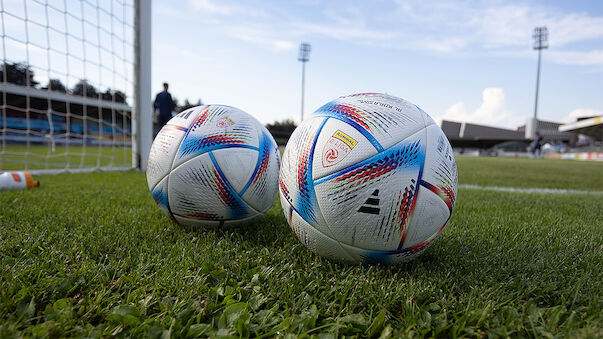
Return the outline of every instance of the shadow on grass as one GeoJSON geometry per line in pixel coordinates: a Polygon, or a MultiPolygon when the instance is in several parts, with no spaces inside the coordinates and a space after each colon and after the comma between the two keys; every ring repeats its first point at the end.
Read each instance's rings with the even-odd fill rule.
{"type": "MultiPolygon", "coordinates": [[[[476,239],[464,239],[452,236],[440,238],[419,257],[409,262],[394,266],[379,265],[374,268],[364,265],[363,274],[371,273],[381,275],[386,279],[396,276],[447,285],[454,294],[464,294],[483,289],[495,294],[533,300],[544,305],[558,305],[563,294],[574,288],[575,280],[575,267],[573,263],[576,259],[572,252],[557,251],[554,247],[548,247],[538,244],[510,247],[491,241],[482,242],[476,239]]],[[[584,290],[594,288],[591,283],[585,283],[580,287],[584,290]]]]}
{"type": "Polygon", "coordinates": [[[293,236],[292,232],[288,233],[283,231],[283,226],[286,222],[283,215],[274,213],[274,207],[261,217],[253,221],[239,225],[233,225],[221,226],[214,228],[206,228],[198,226],[181,225],[174,222],[174,225],[188,233],[193,234],[205,233],[214,235],[219,238],[226,238],[236,243],[245,242],[255,246],[270,247],[279,246],[277,245],[284,237],[293,236]]]}

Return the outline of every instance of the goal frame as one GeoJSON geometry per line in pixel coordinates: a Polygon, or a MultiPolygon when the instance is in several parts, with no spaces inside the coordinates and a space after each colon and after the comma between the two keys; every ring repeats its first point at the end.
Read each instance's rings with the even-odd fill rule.
{"type": "MultiPolygon", "coordinates": [[[[99,91],[99,100],[85,96],[78,96],[53,91],[49,88],[39,89],[29,85],[29,79],[26,85],[15,85],[4,80],[0,84],[0,93],[3,99],[3,105],[6,105],[6,94],[23,95],[27,101],[26,111],[25,115],[27,119],[27,134],[26,138],[28,150],[25,154],[25,167],[21,169],[4,169],[0,166],[0,171],[26,171],[37,174],[80,173],[84,172],[137,170],[146,171],[149,152],[153,141],[153,112],[151,90],[151,66],[152,0],[132,0],[132,30],[129,34],[133,41],[132,60],[133,64],[130,84],[133,98],[129,105],[122,103],[101,100],[99,91]],[[64,102],[68,105],[73,104],[81,104],[85,107],[94,107],[99,109],[119,109],[125,112],[130,111],[130,120],[131,162],[117,167],[107,167],[98,165],[89,167],[71,167],[67,165],[63,168],[28,169],[29,149],[30,142],[29,135],[29,97],[34,94],[47,99],[49,107],[47,112],[51,112],[50,101],[55,100],[64,102]]],[[[2,131],[7,132],[6,119],[6,114],[4,116],[2,131]]],[[[27,56],[27,74],[29,74],[29,50],[27,56]]],[[[28,22],[26,6],[25,13],[25,18],[18,19],[28,22]]],[[[3,63],[7,63],[6,51],[4,51],[3,63]]],[[[6,31],[2,24],[3,39],[6,31]]],[[[51,146],[54,152],[54,139],[51,146]]],[[[40,115],[40,110],[33,110],[40,115]]],[[[49,128],[53,130],[52,121],[49,128]]],[[[48,8],[46,15],[48,21],[48,8]]],[[[27,37],[27,25],[25,33],[27,37]]],[[[28,45],[30,40],[26,40],[28,45]]],[[[39,47],[32,43],[34,47],[39,47]]]]}
{"type": "Polygon", "coordinates": [[[134,89],[135,101],[132,116],[132,168],[138,169],[142,171],[146,171],[149,153],[152,143],[153,136],[152,131],[153,125],[152,120],[151,69],[151,12],[152,0],[135,0],[135,16],[134,20],[135,32],[134,47],[135,45],[134,63],[134,89]]]}

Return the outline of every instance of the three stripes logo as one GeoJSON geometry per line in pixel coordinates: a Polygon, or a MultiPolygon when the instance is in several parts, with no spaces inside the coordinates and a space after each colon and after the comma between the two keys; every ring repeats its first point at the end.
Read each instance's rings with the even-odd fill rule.
{"type": "Polygon", "coordinates": [[[358,212],[377,215],[380,213],[379,202],[380,201],[378,198],[379,191],[377,188],[372,194],[359,209],[358,212]]]}

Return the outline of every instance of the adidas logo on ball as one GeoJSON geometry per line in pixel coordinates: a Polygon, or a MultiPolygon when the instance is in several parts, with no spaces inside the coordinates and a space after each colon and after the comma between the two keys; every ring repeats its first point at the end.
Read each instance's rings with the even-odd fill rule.
{"type": "Polygon", "coordinates": [[[358,210],[358,212],[370,214],[374,214],[378,215],[380,211],[380,208],[374,206],[379,206],[379,201],[378,197],[379,191],[377,188],[372,194],[358,210]]]}

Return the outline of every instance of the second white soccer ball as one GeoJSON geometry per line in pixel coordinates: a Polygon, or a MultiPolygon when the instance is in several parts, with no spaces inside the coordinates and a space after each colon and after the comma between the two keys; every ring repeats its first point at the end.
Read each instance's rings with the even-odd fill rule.
{"type": "Polygon", "coordinates": [[[342,97],[328,103],[316,111],[295,130],[288,143],[283,156],[279,182],[281,204],[288,222],[298,239],[310,249],[329,258],[353,262],[380,263],[391,264],[411,260],[420,254],[436,239],[451,217],[457,193],[457,169],[452,149],[444,133],[424,111],[407,101],[385,94],[367,93],[342,97]]]}
{"type": "Polygon", "coordinates": [[[163,212],[179,224],[211,227],[246,223],[263,215],[272,205],[277,193],[280,156],[276,143],[266,128],[250,115],[236,108],[220,105],[207,105],[192,108],[182,112],[170,120],[157,135],[150,151],[147,169],[147,182],[153,197],[163,212]]]}

